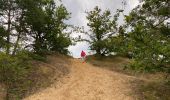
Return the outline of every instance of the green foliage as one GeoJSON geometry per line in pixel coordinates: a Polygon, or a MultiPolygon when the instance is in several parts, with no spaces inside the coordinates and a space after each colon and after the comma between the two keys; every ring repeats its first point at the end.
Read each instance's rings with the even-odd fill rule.
{"type": "Polygon", "coordinates": [[[118,34],[117,35],[112,37],[109,39],[107,40],[109,41],[108,44],[109,51],[112,52],[116,53],[118,55],[126,57],[130,57],[130,56],[127,51],[128,43],[128,38],[127,38],[129,34],[125,33],[125,30],[123,26],[120,26],[118,30],[118,34]]]}
{"type": "Polygon", "coordinates": [[[167,27],[165,23],[168,18],[170,18],[169,13],[169,11],[164,11],[165,9],[169,9],[168,2],[170,1],[166,0],[145,0],[143,5],[141,6],[136,7],[130,14],[130,15],[125,17],[127,25],[132,29],[131,32],[128,33],[128,37],[126,37],[128,41],[128,45],[126,49],[128,53],[131,53],[134,60],[131,65],[131,68],[136,70],[145,71],[166,71],[170,69],[168,66],[169,66],[170,62],[170,57],[169,53],[170,49],[170,41],[169,34],[170,28],[167,27]]]}
{"type": "MultiPolygon", "coordinates": [[[[53,12],[53,14],[48,14],[51,15],[47,17],[48,21],[47,25],[46,29],[47,27],[47,33],[45,37],[47,41],[46,40],[47,44],[47,49],[50,51],[55,51],[65,54],[69,53],[68,52],[68,51],[67,47],[72,44],[70,37],[70,34],[63,31],[69,26],[64,23],[64,20],[66,20],[70,18],[70,13],[68,13],[67,9],[62,5],[59,6],[55,9],[50,12],[53,12]]],[[[50,13],[49,10],[51,8],[47,8],[48,13],[50,13]]]]}
{"type": "MultiPolygon", "coordinates": [[[[57,5],[54,0],[7,0],[9,1],[4,0],[0,0],[0,11],[0,17],[5,20],[0,21],[1,25],[0,27],[2,27],[0,31],[3,31],[3,26],[5,31],[5,34],[6,38],[3,38],[6,43],[6,46],[3,46],[4,51],[6,49],[7,54],[11,53],[11,51],[14,56],[18,50],[21,49],[33,50],[33,52],[34,52],[41,55],[41,54],[45,54],[48,52],[55,51],[66,54],[68,53],[67,47],[72,44],[70,37],[70,33],[67,33],[63,31],[70,25],[65,24],[65,20],[67,20],[70,18],[70,14],[65,7],[61,4],[62,5],[57,5]],[[11,41],[11,38],[16,38],[16,41],[11,41]],[[29,42],[29,44],[25,44],[25,42],[29,42]]],[[[0,42],[0,46],[5,44],[1,41],[2,39],[0,38],[1,44],[0,42]]],[[[2,33],[1,36],[3,35],[2,33]]]]}
{"type": "Polygon", "coordinates": [[[65,20],[67,20],[70,18],[70,14],[67,10],[63,5],[57,5],[54,0],[0,0],[0,18],[3,20],[0,20],[0,52],[1,50],[0,57],[0,81],[4,83],[7,87],[7,99],[11,99],[13,100],[20,99],[31,89],[32,85],[32,81],[30,79],[31,72],[35,69],[31,64],[32,59],[33,60],[46,61],[46,54],[53,51],[65,54],[69,53],[67,47],[72,44],[69,33],[65,32],[65,30],[69,25],[65,24],[65,20]],[[30,51],[32,52],[27,52],[26,50],[30,51]]]}
{"type": "Polygon", "coordinates": [[[38,54],[41,54],[50,51],[56,51],[58,52],[67,54],[68,52],[67,48],[70,44],[71,46],[71,42],[69,34],[63,32],[69,26],[63,22],[69,19],[70,13],[68,13],[67,9],[62,5],[56,7],[56,5],[53,0],[49,0],[51,1],[47,1],[41,5],[37,4],[37,6],[34,5],[33,8],[27,8],[28,10],[26,18],[26,21],[31,28],[33,32],[34,33],[31,33],[35,41],[34,40],[33,47],[34,51],[38,54]],[[44,8],[46,9],[43,9],[44,8]]]}
{"type": "Polygon", "coordinates": [[[57,5],[54,0],[0,0],[0,43],[0,81],[4,83],[7,87],[7,93],[8,91],[7,99],[21,99],[30,88],[32,83],[29,79],[31,72],[34,68],[32,66],[30,61],[33,60],[46,61],[46,53],[55,51],[60,53],[67,54],[68,52],[68,46],[72,44],[69,33],[63,31],[69,26],[64,22],[70,18],[70,14],[67,10],[63,5],[57,5]],[[26,50],[31,51],[31,52],[24,51],[26,50]]]}
{"type": "Polygon", "coordinates": [[[47,61],[46,55],[42,55],[36,54],[29,52],[28,53],[29,56],[32,60],[45,62],[47,61]]]}
{"type": "Polygon", "coordinates": [[[92,33],[87,34],[90,38],[89,42],[91,46],[90,45],[91,50],[97,51],[95,52],[99,55],[104,55],[109,53],[108,47],[107,49],[109,43],[108,42],[108,38],[112,37],[112,35],[116,32],[117,28],[116,29],[117,22],[116,24],[117,20],[117,19],[119,15],[119,13],[114,16],[115,17],[111,16],[111,12],[108,10],[107,10],[103,12],[102,12],[100,8],[96,7],[95,6],[94,10],[93,10],[89,12],[86,13],[88,14],[87,17],[88,21],[89,21],[87,25],[90,27],[90,32],[92,33]]]}
{"type": "Polygon", "coordinates": [[[0,48],[1,48],[5,47],[6,43],[5,39],[4,39],[6,36],[6,32],[4,28],[0,26],[0,48]]]}
{"type": "Polygon", "coordinates": [[[30,84],[28,80],[27,80],[29,76],[30,70],[31,72],[31,68],[30,65],[31,67],[29,60],[30,62],[30,59],[27,54],[23,53],[16,54],[18,55],[14,57],[13,56],[7,55],[3,53],[1,53],[0,56],[0,81],[6,84],[7,86],[7,97],[5,98],[10,99],[15,99],[19,98],[18,99],[22,97],[26,91],[30,84]]]}

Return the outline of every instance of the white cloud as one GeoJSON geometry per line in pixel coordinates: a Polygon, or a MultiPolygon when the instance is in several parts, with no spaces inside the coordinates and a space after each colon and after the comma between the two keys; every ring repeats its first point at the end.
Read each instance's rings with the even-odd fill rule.
{"type": "Polygon", "coordinates": [[[128,4],[132,10],[134,8],[139,4],[139,1],[137,0],[128,0],[128,4]]]}

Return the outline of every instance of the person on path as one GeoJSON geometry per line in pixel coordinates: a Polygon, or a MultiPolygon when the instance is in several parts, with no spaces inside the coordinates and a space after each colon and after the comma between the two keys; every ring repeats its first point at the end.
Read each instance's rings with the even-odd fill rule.
{"type": "Polygon", "coordinates": [[[86,54],[82,49],[81,56],[83,63],[85,62],[86,54]]]}

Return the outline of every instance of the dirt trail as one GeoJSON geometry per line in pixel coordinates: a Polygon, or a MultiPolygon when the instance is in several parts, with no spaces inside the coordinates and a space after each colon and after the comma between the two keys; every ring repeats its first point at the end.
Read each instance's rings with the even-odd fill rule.
{"type": "Polygon", "coordinates": [[[83,63],[79,60],[78,59],[74,59],[70,61],[73,62],[70,64],[71,70],[70,74],[64,78],[60,83],[56,82],[56,85],[55,83],[50,87],[35,94],[31,96],[24,99],[25,100],[135,100],[135,99],[132,95],[132,91],[130,87],[129,81],[132,80],[134,80],[134,78],[123,74],[107,70],[97,67],[92,66],[92,65],[87,63],[83,63]]]}

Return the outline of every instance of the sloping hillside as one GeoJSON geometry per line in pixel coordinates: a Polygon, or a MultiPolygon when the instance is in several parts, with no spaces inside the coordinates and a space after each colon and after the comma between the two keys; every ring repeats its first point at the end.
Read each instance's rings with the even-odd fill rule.
{"type": "MultiPolygon", "coordinates": [[[[59,81],[64,76],[68,74],[69,72],[69,66],[70,64],[69,57],[58,54],[54,54],[56,55],[51,55],[47,57],[47,61],[45,62],[37,61],[33,61],[31,62],[32,68],[27,79],[21,80],[24,81],[25,85],[19,85],[15,87],[12,88],[12,90],[16,90],[13,92],[9,91],[8,94],[8,99],[11,100],[17,99],[17,100],[35,93],[38,91],[42,90],[48,87],[55,82],[55,83],[59,81]],[[25,87],[20,87],[23,86],[25,87]]],[[[6,99],[5,98],[7,93],[4,85],[0,85],[0,100],[6,99]]],[[[21,84],[23,84],[22,82],[21,84]]]]}
{"type": "Polygon", "coordinates": [[[123,70],[124,66],[131,62],[127,58],[119,57],[108,57],[100,59],[96,59],[96,58],[92,56],[88,58],[86,63],[82,63],[81,59],[74,59],[67,56],[57,55],[52,55],[47,58],[47,63],[38,62],[34,62],[34,64],[38,69],[34,71],[34,73],[31,80],[35,80],[34,87],[31,88],[24,99],[25,100],[162,100],[168,100],[170,94],[169,85],[165,84],[164,77],[163,73],[149,74],[144,74],[135,76],[128,71],[123,70]],[[165,90],[167,93],[162,94],[165,90]]]}
{"type": "Polygon", "coordinates": [[[169,98],[170,92],[170,75],[167,73],[159,72],[151,73],[145,72],[147,73],[141,72],[137,72],[133,70],[128,69],[127,67],[131,60],[127,58],[119,56],[113,56],[103,57],[89,56],[87,60],[89,63],[96,67],[108,70],[114,72],[116,72],[121,73],[127,75],[127,76],[135,78],[135,80],[133,80],[130,82],[131,86],[131,89],[133,89],[133,95],[136,95],[137,99],[138,100],[170,100],[170,96],[169,98]]]}
{"type": "Polygon", "coordinates": [[[131,90],[129,82],[130,80],[134,80],[135,78],[119,73],[115,72],[114,73],[111,71],[95,67],[93,65],[86,63],[82,63],[82,61],[77,59],[72,59],[71,62],[71,71],[69,75],[68,76],[64,78],[64,81],[58,84],[59,83],[55,83],[50,87],[45,89],[27,98],[24,99],[27,100],[121,100],[123,99],[128,100],[132,100],[136,98],[132,95],[132,90],[131,90]]]}

